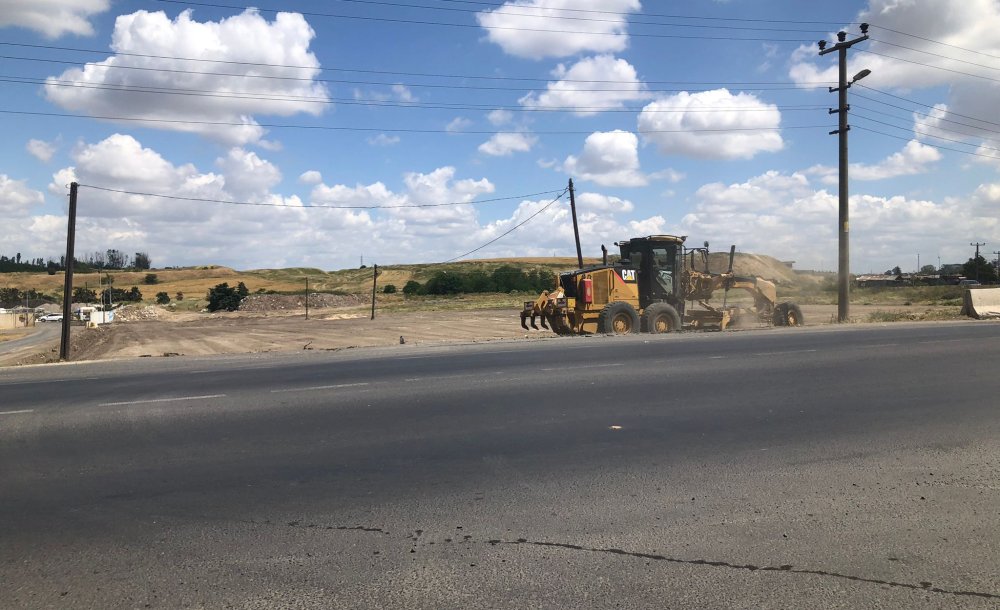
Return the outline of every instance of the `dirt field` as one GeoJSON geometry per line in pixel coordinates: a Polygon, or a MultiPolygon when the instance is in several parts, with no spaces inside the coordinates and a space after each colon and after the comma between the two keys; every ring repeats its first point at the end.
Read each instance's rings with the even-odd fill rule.
{"type": "MultiPolygon", "coordinates": [[[[507,340],[551,340],[556,336],[548,331],[525,331],[520,327],[518,312],[514,308],[471,311],[428,311],[381,313],[372,322],[368,312],[357,308],[328,308],[311,312],[307,321],[303,310],[262,314],[243,312],[208,314],[185,312],[176,313],[160,307],[144,307],[125,313],[124,321],[96,329],[73,327],[72,360],[85,360],[265,352],[299,350],[330,350],[378,346],[399,346],[401,336],[407,344],[425,345],[438,343],[507,340]]],[[[860,322],[932,319],[957,318],[957,307],[861,305],[851,305],[852,320],[860,322]]],[[[58,358],[58,336],[32,348],[0,355],[0,366],[52,362],[58,358]]],[[[802,309],[808,326],[834,323],[836,315],[836,305],[803,305],[802,309]]]]}

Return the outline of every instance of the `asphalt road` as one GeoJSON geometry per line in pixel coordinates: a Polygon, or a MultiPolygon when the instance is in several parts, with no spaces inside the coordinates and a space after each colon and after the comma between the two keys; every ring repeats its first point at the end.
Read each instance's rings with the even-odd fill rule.
{"type": "Polygon", "coordinates": [[[209,358],[173,358],[0,369],[0,573],[4,608],[207,608],[995,608],[1000,606],[1000,369],[1000,324],[979,322],[565,339],[538,342],[209,358]]]}

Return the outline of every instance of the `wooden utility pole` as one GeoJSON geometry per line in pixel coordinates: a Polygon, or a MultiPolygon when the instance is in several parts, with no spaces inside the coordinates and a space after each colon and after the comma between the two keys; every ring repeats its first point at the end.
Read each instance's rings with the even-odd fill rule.
{"type": "Polygon", "coordinates": [[[305,279],[305,317],[307,321],[309,318],[309,280],[307,276],[305,279]]]}
{"type": "Polygon", "coordinates": [[[572,179],[569,179],[568,188],[570,199],[572,217],[575,242],[578,259],[578,267],[583,268],[582,252],[579,234],[577,216],[576,212],[574,187],[572,179]]]}
{"type": "Polygon", "coordinates": [[[74,260],[75,238],[75,227],[77,203],[78,183],[73,181],[70,186],[67,238],[67,244],[65,264],[63,311],[62,328],[60,346],[60,360],[65,361],[69,359],[70,353],[70,332],[74,260]]]}
{"type": "Polygon", "coordinates": [[[987,244],[984,242],[977,242],[973,243],[970,243],[970,246],[975,246],[976,250],[975,251],[974,265],[976,272],[976,279],[977,283],[980,279],[979,272],[978,260],[980,256],[979,251],[980,246],[984,246],[987,244]]]}

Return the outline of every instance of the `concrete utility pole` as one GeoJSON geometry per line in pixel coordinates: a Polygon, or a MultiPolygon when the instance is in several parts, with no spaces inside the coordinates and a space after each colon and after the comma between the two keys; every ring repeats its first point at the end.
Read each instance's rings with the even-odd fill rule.
{"type": "Polygon", "coordinates": [[[822,40],[818,42],[821,56],[834,51],[838,51],[839,67],[839,87],[829,88],[829,92],[839,92],[839,104],[836,110],[830,108],[829,114],[839,113],[839,128],[829,133],[839,135],[839,222],[838,227],[839,243],[838,282],[838,321],[842,323],[849,320],[849,239],[848,166],[848,132],[850,128],[847,121],[849,106],[847,102],[847,89],[855,82],[869,75],[869,70],[862,70],[848,83],[847,78],[847,50],[855,44],[868,39],[868,23],[863,23],[859,26],[863,35],[850,41],[846,40],[847,33],[843,31],[837,33],[838,43],[827,49],[827,41],[822,40]]]}
{"type": "Polygon", "coordinates": [[[377,278],[379,274],[378,267],[376,263],[373,267],[373,278],[372,299],[371,316],[371,320],[375,319],[376,298],[376,294],[377,278]]]}
{"type": "Polygon", "coordinates": [[[69,359],[70,343],[70,333],[72,294],[74,262],[76,210],[77,204],[78,182],[71,182],[70,187],[67,238],[67,244],[65,264],[64,285],[63,312],[60,347],[60,360],[65,361],[69,359]]]}
{"type": "Polygon", "coordinates": [[[975,246],[976,249],[975,254],[974,262],[974,266],[976,270],[976,279],[977,283],[980,279],[979,274],[978,260],[980,256],[979,251],[980,246],[984,246],[987,244],[984,242],[982,243],[977,242],[973,243],[970,243],[970,246],[975,246]]]}
{"type": "Polygon", "coordinates": [[[994,279],[1000,280],[1000,251],[993,251],[993,254],[997,256],[994,273],[997,277],[994,279]]]}
{"type": "Polygon", "coordinates": [[[569,179],[568,188],[570,199],[571,208],[575,242],[578,259],[578,268],[583,268],[582,252],[579,234],[576,210],[575,201],[575,193],[572,179],[569,179]]]}
{"type": "Polygon", "coordinates": [[[305,279],[305,319],[308,320],[309,318],[309,280],[307,276],[305,279]]]}

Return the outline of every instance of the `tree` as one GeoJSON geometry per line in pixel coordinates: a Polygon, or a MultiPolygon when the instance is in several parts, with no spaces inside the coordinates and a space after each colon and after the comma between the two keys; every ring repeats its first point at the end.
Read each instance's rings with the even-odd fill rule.
{"type": "Polygon", "coordinates": [[[962,274],[968,279],[977,279],[984,284],[991,284],[995,283],[996,274],[992,265],[980,254],[978,257],[969,259],[962,267],[962,274]]]}
{"type": "Polygon", "coordinates": [[[144,252],[136,252],[134,258],[133,265],[136,270],[147,270],[151,268],[151,260],[148,254],[144,252]]]}
{"type": "Polygon", "coordinates": [[[236,311],[239,307],[241,300],[250,293],[242,281],[236,288],[231,287],[226,283],[219,284],[213,288],[209,289],[207,296],[208,304],[207,308],[211,311],[225,310],[228,311],[236,311]]]}
{"type": "Polygon", "coordinates": [[[926,274],[928,275],[937,273],[936,266],[928,264],[921,267],[920,272],[922,274],[926,274]]]}
{"type": "Polygon", "coordinates": [[[386,284],[383,289],[383,293],[386,294],[393,294],[397,292],[397,289],[395,285],[391,284],[386,284]]]}
{"type": "Polygon", "coordinates": [[[143,283],[147,285],[154,285],[158,283],[158,275],[153,273],[149,273],[144,276],[143,283]]]}
{"type": "Polygon", "coordinates": [[[459,274],[442,271],[438,271],[427,282],[425,289],[428,294],[439,295],[458,294],[466,291],[463,279],[459,274]]]}
{"type": "Polygon", "coordinates": [[[424,293],[424,289],[423,285],[419,282],[415,280],[409,280],[404,286],[402,290],[403,294],[408,296],[419,295],[424,293]]]}
{"type": "Polygon", "coordinates": [[[167,305],[170,301],[170,297],[168,293],[161,291],[156,294],[156,303],[162,305],[167,305]]]}
{"type": "Polygon", "coordinates": [[[97,301],[97,292],[85,287],[78,287],[73,289],[72,297],[74,302],[81,303],[92,303],[97,301]]]}

